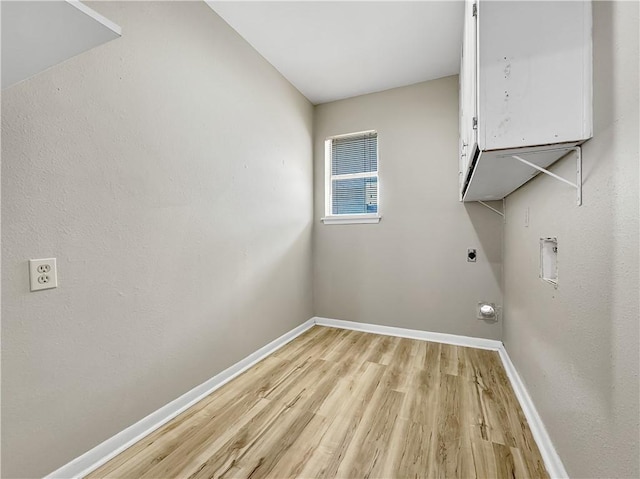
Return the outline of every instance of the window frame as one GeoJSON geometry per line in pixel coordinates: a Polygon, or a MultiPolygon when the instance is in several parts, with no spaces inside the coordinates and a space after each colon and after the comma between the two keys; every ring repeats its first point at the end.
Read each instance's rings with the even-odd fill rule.
{"type": "Polygon", "coordinates": [[[324,139],[325,159],[325,208],[324,215],[321,219],[324,224],[375,224],[380,222],[381,218],[380,191],[381,186],[379,173],[380,169],[379,139],[377,130],[367,130],[363,131],[331,136],[324,139]],[[340,175],[332,175],[332,155],[333,141],[337,139],[341,139],[366,135],[373,133],[376,135],[376,140],[377,168],[375,172],[359,173],[340,175]],[[377,213],[337,214],[332,214],[332,181],[335,179],[347,179],[350,178],[376,178],[377,188],[377,213]]]}

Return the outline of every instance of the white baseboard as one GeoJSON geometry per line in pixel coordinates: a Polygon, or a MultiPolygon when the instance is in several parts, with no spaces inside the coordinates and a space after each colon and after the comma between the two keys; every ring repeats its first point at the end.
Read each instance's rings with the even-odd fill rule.
{"type": "Polygon", "coordinates": [[[58,479],[81,478],[93,471],[138,441],[163,425],[264,358],[277,350],[304,332],[314,326],[314,320],[310,319],[225,370],[157,410],[78,457],[45,477],[45,479],[58,479]]]}
{"type": "Polygon", "coordinates": [[[556,451],[543,423],[542,419],[535,408],[533,401],[509,356],[503,344],[498,351],[510,382],[526,418],[534,439],[539,449],[546,468],[551,478],[556,479],[564,479],[569,477],[559,456],[556,451]]]}
{"type": "Polygon", "coordinates": [[[263,347],[232,366],[159,409],[65,465],[48,475],[45,479],[81,478],[99,467],[138,441],[163,425],[205,397],[281,347],[315,325],[332,327],[373,333],[497,351],[500,357],[542,456],[548,473],[553,478],[567,478],[568,476],[537,411],[502,342],[495,340],[431,332],[318,317],[314,317],[263,347]]]}
{"type": "Polygon", "coordinates": [[[319,325],[379,334],[442,343],[497,351],[502,345],[501,341],[473,337],[431,332],[379,325],[339,320],[319,317],[314,317],[315,324],[319,325]]]}

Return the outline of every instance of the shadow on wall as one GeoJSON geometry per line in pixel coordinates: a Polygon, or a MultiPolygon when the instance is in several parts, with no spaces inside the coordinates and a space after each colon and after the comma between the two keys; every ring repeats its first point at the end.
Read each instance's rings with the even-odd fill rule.
{"type": "MultiPolygon", "coordinates": [[[[501,296],[505,295],[502,280],[502,265],[503,217],[490,209],[477,202],[471,203],[463,203],[465,209],[479,241],[491,271],[497,283],[500,287],[501,296]],[[496,235],[496,229],[499,229],[500,234],[496,235]]],[[[492,207],[502,212],[503,206],[501,201],[486,202],[492,207]]],[[[503,304],[498,304],[499,311],[498,316],[498,321],[502,323],[502,312],[503,304]]],[[[491,319],[487,319],[482,321],[488,324],[492,324],[497,322],[491,319]]]]}
{"type": "MultiPolygon", "coordinates": [[[[594,61],[593,82],[593,136],[601,139],[599,141],[589,140],[584,144],[587,148],[595,148],[594,152],[597,158],[609,153],[612,137],[605,139],[601,136],[605,134],[611,135],[613,124],[620,114],[616,110],[616,106],[612,73],[614,69],[615,47],[612,33],[614,29],[613,6],[612,2],[597,2],[600,4],[594,6],[594,22],[598,23],[597,27],[600,32],[609,32],[609,37],[604,41],[594,41],[593,50],[594,61]]],[[[608,166],[606,161],[587,161],[583,160],[582,169],[583,187],[589,183],[590,177],[608,166]]]]}
{"type": "MultiPolygon", "coordinates": [[[[185,327],[185,323],[180,321],[169,335],[174,339],[171,344],[165,344],[170,361],[156,362],[157,371],[150,370],[146,378],[159,384],[149,385],[149,390],[162,389],[162,378],[169,373],[182,377],[182,391],[186,392],[263,346],[266,338],[274,339],[291,329],[289,318],[282,314],[282,304],[289,304],[293,311],[304,310],[304,304],[310,302],[307,291],[311,291],[311,285],[306,279],[312,263],[301,258],[310,258],[311,233],[312,225],[308,224],[278,224],[268,225],[252,240],[253,244],[239,241],[238,266],[235,277],[230,279],[225,289],[214,289],[210,291],[209,309],[200,311],[198,316],[188,323],[199,332],[201,339],[197,342],[185,327]],[[299,285],[298,294],[293,299],[290,290],[292,282],[299,285]],[[202,358],[210,357],[206,367],[202,367],[202,358]],[[242,338],[239,342],[229,341],[234,337],[242,338]],[[265,243],[259,249],[257,243],[265,243]]],[[[132,391],[135,387],[135,382],[125,386],[122,391],[132,391]]],[[[307,318],[300,318],[300,323],[313,315],[310,310],[307,318]]],[[[172,391],[167,391],[164,397],[170,397],[172,391]]]]}
{"type": "MultiPolygon", "coordinates": [[[[579,236],[585,246],[576,255],[575,262],[580,264],[590,257],[593,245],[586,238],[597,239],[597,244],[611,245],[611,248],[596,248],[602,250],[597,256],[598,268],[591,281],[582,275],[578,276],[584,284],[579,290],[578,304],[584,309],[575,317],[576,322],[581,322],[586,315],[591,318],[592,341],[585,341],[586,349],[585,354],[594,364],[580,362],[575,366],[580,372],[582,390],[588,402],[595,402],[588,406],[594,421],[600,421],[602,409],[606,411],[604,415],[612,420],[616,399],[614,391],[616,378],[611,373],[611,358],[616,354],[618,338],[613,325],[620,324],[619,320],[615,320],[616,284],[614,268],[625,256],[625,251],[617,250],[616,231],[622,227],[616,224],[616,195],[611,192],[616,191],[619,175],[615,174],[618,162],[627,160],[615,157],[621,153],[611,146],[619,143],[616,138],[618,132],[617,123],[621,115],[615,108],[620,102],[620,98],[616,101],[616,79],[612,74],[616,69],[614,62],[616,56],[614,10],[614,2],[593,2],[594,35],[593,52],[593,138],[583,145],[582,154],[583,193],[594,197],[585,199],[585,206],[578,208],[580,215],[584,215],[588,225],[583,234],[579,236]],[[590,294],[594,291],[586,286],[590,282],[602,288],[603,296],[590,294]],[[597,219],[587,209],[591,204],[601,206],[597,219]],[[592,349],[593,344],[605,339],[600,347],[592,349]],[[593,370],[597,373],[597,382],[592,378],[593,370]],[[593,354],[593,349],[600,349],[600,354],[593,354]],[[606,184],[607,188],[599,186],[600,181],[606,184]],[[598,385],[598,381],[604,381],[604,386],[598,385]],[[602,397],[602,404],[597,400],[602,397]]],[[[572,411],[577,421],[581,416],[580,407],[572,411]]]]}
{"type": "MultiPolygon", "coordinates": [[[[495,212],[477,202],[468,203],[463,204],[472,225],[476,233],[491,268],[492,273],[497,282],[502,286],[502,235],[501,233],[497,242],[495,229],[503,230],[503,218],[495,212]]],[[[501,201],[493,201],[486,204],[502,212],[503,206],[501,201]]]]}

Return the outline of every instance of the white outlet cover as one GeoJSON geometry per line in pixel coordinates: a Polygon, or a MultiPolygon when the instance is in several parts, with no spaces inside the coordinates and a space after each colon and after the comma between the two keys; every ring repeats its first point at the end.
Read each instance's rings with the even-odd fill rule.
{"type": "Polygon", "coordinates": [[[44,259],[33,259],[29,260],[30,286],[30,291],[34,291],[57,288],[57,273],[56,258],[46,258],[44,259]]]}

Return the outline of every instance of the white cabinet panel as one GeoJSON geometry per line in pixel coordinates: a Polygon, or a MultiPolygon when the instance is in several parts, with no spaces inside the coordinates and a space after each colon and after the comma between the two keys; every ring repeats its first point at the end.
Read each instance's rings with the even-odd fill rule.
{"type": "Polygon", "coordinates": [[[480,2],[481,29],[479,33],[480,69],[480,149],[489,150],[563,142],[589,138],[591,134],[591,125],[586,120],[588,106],[591,102],[590,82],[585,81],[591,74],[590,65],[591,53],[590,42],[584,42],[590,31],[590,15],[586,15],[591,3],[578,1],[570,2],[500,2],[480,2]]]}
{"type": "Polygon", "coordinates": [[[558,147],[574,147],[592,136],[592,70],[591,5],[590,1],[524,1],[510,2],[487,0],[477,0],[477,23],[465,21],[465,54],[468,38],[476,39],[477,63],[471,66],[463,59],[461,65],[461,105],[467,102],[470,82],[477,95],[477,130],[470,129],[465,109],[461,106],[461,139],[478,137],[476,154],[461,158],[461,197],[466,201],[497,199],[504,197],[533,177],[537,171],[516,161],[508,161],[502,152],[519,149],[512,154],[527,154],[527,158],[540,166],[548,166],[564,154],[558,147]]]}
{"type": "Polygon", "coordinates": [[[534,147],[525,149],[512,149],[488,151],[481,152],[481,159],[477,163],[465,194],[464,201],[489,201],[501,199],[537,175],[538,171],[524,164],[512,157],[512,155],[517,155],[541,167],[546,168],[565,155],[571,148],[576,146],[578,142],[574,142],[559,145],[534,147]]]}

